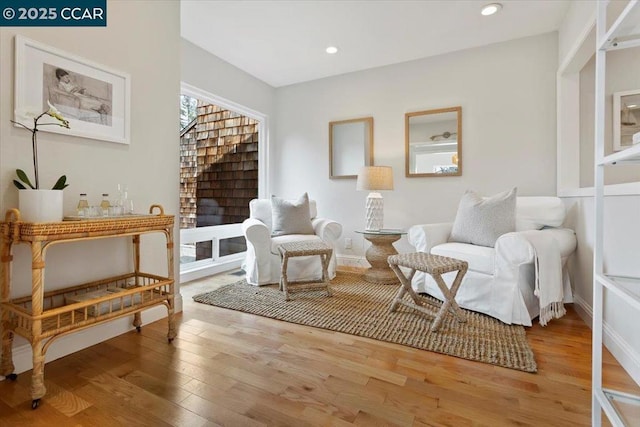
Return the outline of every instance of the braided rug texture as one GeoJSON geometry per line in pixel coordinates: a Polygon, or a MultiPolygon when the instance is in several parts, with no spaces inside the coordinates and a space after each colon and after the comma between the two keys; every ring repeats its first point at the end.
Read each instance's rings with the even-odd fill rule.
{"type": "MultiPolygon", "coordinates": [[[[467,321],[461,324],[450,314],[446,315],[438,332],[431,332],[430,327],[433,320],[401,304],[394,314],[389,312],[390,305],[394,298],[399,286],[372,284],[364,281],[357,274],[340,273],[331,281],[332,297],[328,297],[325,290],[295,292],[295,285],[289,285],[291,301],[285,301],[283,293],[278,290],[278,284],[258,287],[247,284],[244,280],[193,297],[194,301],[293,323],[305,325],[408,346],[527,372],[536,372],[537,368],[533,353],[526,339],[524,326],[508,325],[488,316],[463,309],[467,321]]],[[[434,316],[437,310],[434,306],[434,316]]]]}

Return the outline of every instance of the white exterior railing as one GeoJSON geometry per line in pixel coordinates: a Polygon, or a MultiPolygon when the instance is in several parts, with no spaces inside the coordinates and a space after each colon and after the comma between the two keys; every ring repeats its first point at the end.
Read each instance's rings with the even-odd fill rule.
{"type": "Polygon", "coordinates": [[[226,239],[243,236],[242,228],[242,224],[227,224],[223,225],[211,226],[180,230],[180,257],[182,260],[183,254],[188,254],[192,249],[195,260],[195,244],[202,242],[212,242],[212,251],[211,258],[204,259],[191,262],[180,263],[180,282],[183,283],[203,277],[234,269],[240,267],[245,256],[245,252],[238,253],[222,256],[220,256],[220,241],[226,239]]]}

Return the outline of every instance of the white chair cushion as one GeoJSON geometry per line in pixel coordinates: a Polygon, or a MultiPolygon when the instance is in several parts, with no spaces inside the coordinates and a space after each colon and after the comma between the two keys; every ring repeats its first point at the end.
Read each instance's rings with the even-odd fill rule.
{"type": "Polygon", "coordinates": [[[271,209],[271,203],[270,199],[252,199],[249,204],[250,210],[250,217],[254,218],[259,220],[267,226],[270,233],[272,228],[271,209]]]}
{"type": "Polygon", "coordinates": [[[552,227],[561,227],[565,218],[565,206],[561,199],[557,197],[517,197],[516,202],[516,231],[535,230],[541,229],[545,226],[552,227]]]}
{"type": "Polygon", "coordinates": [[[480,246],[462,243],[457,243],[451,242],[435,246],[431,250],[432,254],[454,258],[466,261],[468,262],[470,270],[493,275],[495,270],[495,249],[491,247],[480,246]]]}

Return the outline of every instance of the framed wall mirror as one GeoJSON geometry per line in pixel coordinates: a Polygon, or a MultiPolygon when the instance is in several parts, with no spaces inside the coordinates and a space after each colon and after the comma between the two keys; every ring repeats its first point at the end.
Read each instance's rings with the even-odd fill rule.
{"type": "Polygon", "coordinates": [[[330,179],[356,178],[359,171],[363,166],[369,166],[373,165],[373,117],[366,117],[355,119],[329,122],[329,145],[330,179]]]}
{"type": "Polygon", "coordinates": [[[462,107],[453,107],[415,112],[405,113],[405,169],[407,177],[427,177],[458,176],[462,175],[462,107]]]}

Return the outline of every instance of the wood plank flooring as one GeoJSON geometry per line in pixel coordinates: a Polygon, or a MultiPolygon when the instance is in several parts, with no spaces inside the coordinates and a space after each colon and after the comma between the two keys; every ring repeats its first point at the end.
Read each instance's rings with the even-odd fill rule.
{"type": "MultiPolygon", "coordinates": [[[[571,307],[564,318],[552,321],[545,329],[537,325],[527,329],[527,336],[536,356],[539,373],[531,374],[368,339],[297,325],[218,308],[193,302],[190,296],[240,278],[230,275],[223,275],[183,285],[184,313],[178,316],[178,337],[170,346],[166,340],[166,320],[143,326],[141,334],[133,331],[48,364],[45,368],[45,378],[48,391],[37,410],[32,410],[29,392],[30,372],[19,374],[17,381],[0,381],[0,426],[320,426],[497,426],[501,425],[552,426],[590,425],[591,390],[591,332],[571,307]]],[[[638,393],[637,387],[606,352],[607,385],[638,393]]]]}

